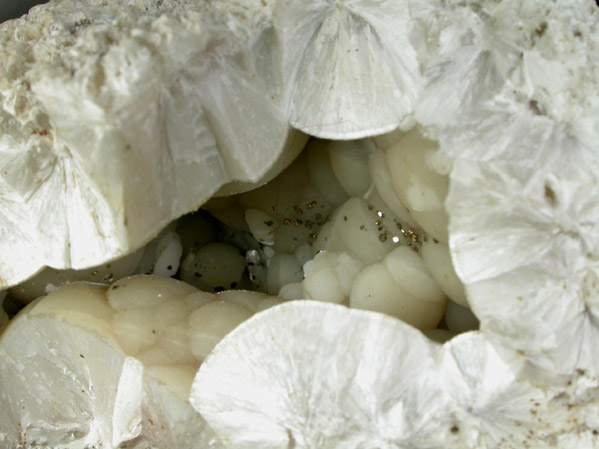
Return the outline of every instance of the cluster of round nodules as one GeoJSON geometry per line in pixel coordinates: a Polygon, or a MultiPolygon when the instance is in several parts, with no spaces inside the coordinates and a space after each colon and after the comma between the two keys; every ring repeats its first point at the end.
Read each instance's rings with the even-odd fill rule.
{"type": "MultiPolygon", "coordinates": [[[[436,339],[446,339],[457,333],[477,328],[478,322],[470,311],[462,283],[453,269],[447,237],[448,217],[444,207],[451,164],[434,141],[425,138],[416,127],[410,127],[371,139],[329,142],[316,139],[310,140],[301,154],[277,177],[260,187],[244,193],[212,199],[204,206],[205,210],[182,218],[168,227],[143,249],[118,261],[83,271],[47,269],[34,278],[12,289],[10,295],[27,302],[69,282],[84,280],[107,283],[136,273],[178,276],[183,281],[206,292],[221,292],[234,289],[255,290],[288,299],[306,298],[343,304],[353,307],[387,313],[424,330],[432,330],[441,322],[445,329],[431,334],[436,339]]],[[[146,359],[157,351],[143,346],[146,359]]],[[[169,335],[166,341],[175,341],[175,335],[169,335]]]]}
{"type": "MultiPolygon", "coordinates": [[[[323,227],[313,245],[314,258],[303,266],[304,280],[283,286],[279,295],[288,298],[308,298],[347,305],[351,307],[381,312],[394,316],[418,328],[431,332],[431,337],[443,341],[458,333],[478,328],[478,321],[469,309],[464,287],[454,270],[447,241],[448,218],[444,206],[449,180],[450,162],[439,152],[437,144],[421,135],[417,128],[399,131],[373,139],[374,145],[362,148],[369,181],[360,183],[362,190],[343,200],[323,227]],[[435,329],[443,321],[444,330],[435,329]]],[[[347,167],[348,177],[359,176],[347,167]]]]}
{"type": "Polygon", "coordinates": [[[281,302],[260,292],[232,291],[215,294],[201,291],[183,282],[168,277],[150,276],[134,276],[122,279],[107,287],[84,283],[75,283],[57,290],[39,301],[33,310],[37,313],[47,313],[86,328],[123,350],[126,355],[134,357],[142,362],[146,371],[186,401],[192,381],[200,364],[224,336],[255,313],[281,302]]]}
{"type": "Polygon", "coordinates": [[[370,140],[343,142],[326,142],[314,139],[309,142],[305,149],[293,163],[276,178],[259,188],[237,195],[213,199],[203,207],[229,227],[232,235],[225,239],[244,250],[249,279],[255,289],[277,295],[286,284],[302,281],[303,276],[302,266],[318,252],[313,245],[322,229],[331,218],[333,210],[354,196],[364,196],[371,187],[372,182],[368,162],[374,146],[370,140]],[[253,239],[253,243],[239,237],[243,233],[248,233],[253,239]]]}

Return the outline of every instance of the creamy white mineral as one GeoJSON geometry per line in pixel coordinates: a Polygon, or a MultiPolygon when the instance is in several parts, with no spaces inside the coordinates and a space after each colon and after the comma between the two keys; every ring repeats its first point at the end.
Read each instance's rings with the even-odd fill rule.
{"type": "Polygon", "coordinates": [[[0,441],[10,447],[90,447],[117,448],[124,444],[134,447],[189,448],[222,447],[199,415],[193,411],[188,402],[190,386],[200,364],[218,341],[240,323],[256,312],[280,303],[269,296],[248,292],[229,293],[220,296],[198,291],[195,287],[173,279],[153,276],[136,276],[119,280],[109,288],[87,283],[75,283],[62,288],[31,304],[13,320],[0,339],[0,396],[3,406],[0,412],[0,441]]]}

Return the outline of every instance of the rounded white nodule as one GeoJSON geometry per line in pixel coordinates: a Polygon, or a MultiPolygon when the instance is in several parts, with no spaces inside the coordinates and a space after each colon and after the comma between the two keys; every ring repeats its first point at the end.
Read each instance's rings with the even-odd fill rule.
{"type": "Polygon", "coordinates": [[[217,301],[207,304],[201,307],[192,313],[189,318],[190,344],[192,352],[197,359],[201,361],[205,359],[219,341],[241,323],[252,316],[253,312],[247,308],[235,303],[223,301],[217,301]]]}
{"type": "Polygon", "coordinates": [[[372,150],[372,145],[369,140],[359,140],[355,141],[333,141],[327,145],[332,170],[340,185],[350,197],[358,197],[362,196],[367,192],[371,185],[372,181],[368,163],[370,154],[372,150]]]}
{"type": "Polygon", "coordinates": [[[224,289],[232,288],[240,283],[243,272],[246,266],[246,261],[244,256],[240,252],[239,248],[223,243],[212,243],[205,246],[194,253],[190,253],[183,262],[181,268],[181,279],[204,290],[211,291],[217,288],[224,289]]]}
{"type": "Polygon", "coordinates": [[[347,200],[349,196],[340,184],[333,170],[327,149],[327,145],[325,142],[313,140],[308,144],[306,149],[307,153],[307,157],[311,182],[315,185],[318,191],[335,207],[347,200]]]}
{"type": "Polygon", "coordinates": [[[315,300],[340,304],[344,302],[348,299],[355,278],[364,266],[363,262],[348,253],[340,252],[325,251],[317,254],[313,260],[309,262],[304,266],[305,278],[302,283],[303,296],[315,300]]]}
{"type": "Polygon", "coordinates": [[[447,242],[448,217],[444,207],[449,185],[448,177],[440,174],[431,167],[431,162],[434,158],[434,152],[438,151],[438,146],[436,142],[424,138],[417,129],[413,129],[385,151],[385,156],[394,190],[402,204],[407,207],[415,221],[428,233],[438,240],[447,242]]]}
{"type": "Polygon", "coordinates": [[[115,314],[112,321],[112,327],[114,332],[122,346],[128,354],[135,355],[155,344],[158,340],[163,329],[183,321],[188,315],[188,309],[184,302],[180,299],[171,298],[166,302],[156,306],[125,310],[115,314]]]}
{"type": "Polygon", "coordinates": [[[274,244],[274,233],[276,222],[272,216],[258,209],[248,209],[243,213],[251,234],[258,241],[267,244],[274,244]]]}
{"type": "Polygon", "coordinates": [[[198,290],[195,287],[180,281],[171,278],[155,276],[133,276],[116,281],[107,291],[108,304],[117,312],[129,310],[134,310],[154,307],[166,303],[173,299],[180,299],[198,290]]]}
{"type": "Polygon", "coordinates": [[[423,243],[421,250],[422,257],[426,266],[441,288],[449,298],[464,307],[470,308],[468,302],[463,284],[455,272],[448,246],[440,242],[437,243],[430,240],[423,243]]]}
{"type": "Polygon", "coordinates": [[[179,267],[181,257],[183,253],[183,248],[180,237],[176,233],[171,231],[161,238],[161,239],[157,244],[155,251],[156,259],[152,271],[153,275],[169,277],[175,275],[179,267]]]}
{"type": "Polygon", "coordinates": [[[282,287],[277,296],[289,300],[304,299],[306,295],[304,293],[302,286],[302,282],[296,282],[287,284],[282,287]]]}
{"type": "Polygon", "coordinates": [[[114,335],[111,323],[114,313],[113,309],[106,302],[106,287],[82,283],[76,283],[64,287],[48,295],[35,304],[28,312],[29,316],[40,315],[45,315],[64,320],[90,330],[115,346],[119,347],[114,335]]]}
{"type": "Polygon", "coordinates": [[[354,281],[350,295],[350,307],[380,312],[396,317],[420,329],[434,329],[442,319],[445,308],[446,300],[445,296],[434,280],[427,272],[423,262],[418,255],[407,247],[399,247],[387,255],[383,261],[368,266],[361,271],[354,281]]]}
{"type": "Polygon", "coordinates": [[[229,290],[213,295],[213,299],[217,301],[225,301],[242,306],[254,312],[257,312],[264,309],[264,302],[274,301],[278,303],[282,302],[271,296],[260,292],[241,290],[229,290]]]}
{"type": "Polygon", "coordinates": [[[381,227],[382,223],[373,207],[368,205],[366,201],[360,198],[351,198],[338,208],[330,222],[325,225],[313,247],[313,251],[347,251],[367,264],[381,260],[395,245],[388,230],[381,227]]]}
{"type": "Polygon", "coordinates": [[[302,280],[303,276],[302,268],[294,255],[282,253],[278,253],[273,256],[270,263],[267,275],[267,281],[268,293],[272,295],[276,295],[284,285],[294,282],[298,282],[302,280]]]}
{"type": "Polygon", "coordinates": [[[377,190],[371,196],[376,197],[378,195],[387,208],[388,208],[404,227],[418,227],[417,223],[410,213],[407,207],[402,203],[394,189],[393,183],[385,155],[384,151],[377,149],[372,155],[370,162],[371,171],[373,180],[377,190]]]}

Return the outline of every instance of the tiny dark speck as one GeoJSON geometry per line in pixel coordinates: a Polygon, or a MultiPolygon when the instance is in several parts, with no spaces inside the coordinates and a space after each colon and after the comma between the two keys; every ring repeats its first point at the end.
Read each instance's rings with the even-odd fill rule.
{"type": "Polygon", "coordinates": [[[544,195],[546,199],[551,206],[555,206],[557,202],[557,198],[555,193],[553,189],[547,184],[545,184],[544,189],[544,195]]]}
{"type": "Polygon", "coordinates": [[[539,26],[539,27],[535,29],[535,33],[538,37],[542,37],[545,33],[548,27],[548,26],[547,22],[542,22],[539,26]]]}
{"type": "Polygon", "coordinates": [[[84,356],[83,354],[79,354],[80,358],[82,358],[83,360],[84,356]]]}
{"type": "Polygon", "coordinates": [[[537,100],[531,99],[529,102],[529,107],[534,114],[537,115],[543,115],[543,112],[537,100]]]}

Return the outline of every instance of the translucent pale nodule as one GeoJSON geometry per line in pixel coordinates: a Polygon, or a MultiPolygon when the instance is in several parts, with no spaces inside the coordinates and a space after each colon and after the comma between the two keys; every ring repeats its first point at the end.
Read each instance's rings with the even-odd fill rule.
{"type": "Polygon", "coordinates": [[[350,307],[380,312],[393,316],[420,329],[434,329],[442,319],[446,303],[446,297],[426,268],[420,256],[407,247],[398,247],[386,256],[383,261],[369,265],[360,272],[353,283],[350,295],[350,307]]]}
{"type": "Polygon", "coordinates": [[[363,198],[351,198],[338,208],[329,222],[323,228],[314,245],[314,250],[339,251],[348,252],[367,264],[381,260],[395,245],[390,238],[382,239],[380,235],[384,233],[377,224],[380,220],[375,211],[363,198]]]}
{"type": "Polygon", "coordinates": [[[390,210],[393,214],[403,225],[415,228],[419,227],[407,208],[400,200],[394,188],[392,179],[386,159],[384,150],[376,149],[370,158],[370,163],[373,180],[376,187],[375,191],[371,196],[379,197],[384,204],[386,209],[390,210]]]}
{"type": "Polygon", "coordinates": [[[135,355],[155,344],[163,330],[168,327],[184,321],[188,314],[188,309],[183,302],[178,299],[169,301],[154,307],[131,309],[115,313],[112,322],[113,332],[116,334],[127,353],[131,355],[135,355]]]}
{"type": "Polygon", "coordinates": [[[172,279],[141,276],[121,281],[112,298],[116,311],[107,300],[107,287],[83,283],[75,283],[59,289],[31,304],[16,317],[0,339],[0,356],[3,361],[0,371],[0,395],[3,399],[3,410],[0,414],[0,434],[7,436],[10,447],[17,447],[16,440],[25,447],[31,447],[31,441],[41,442],[49,447],[66,447],[67,443],[75,441],[85,447],[113,447],[135,438],[146,439],[158,447],[178,447],[178,435],[172,443],[164,439],[166,434],[186,434],[206,431],[200,419],[189,415],[187,398],[192,378],[199,364],[187,347],[187,356],[180,353],[186,347],[180,343],[188,339],[186,323],[188,308],[180,295],[186,295],[191,289],[172,279]],[[142,425],[144,415],[152,415],[154,424],[164,429],[161,435],[152,434],[142,425]],[[22,422],[27,429],[29,443],[16,434],[15,422],[22,422]],[[133,351],[141,351],[144,365],[130,357],[133,351]],[[144,307],[142,295],[147,295],[150,307],[144,307]],[[27,377],[27,384],[9,380],[27,377]],[[174,343],[180,354],[171,354],[174,343]],[[22,350],[28,354],[26,361],[21,358],[22,350]],[[175,329],[180,323],[185,335],[175,329]],[[128,292],[130,300],[122,296],[128,292]]]}
{"type": "Polygon", "coordinates": [[[274,297],[263,293],[250,291],[236,290],[229,290],[212,295],[213,300],[218,300],[225,301],[240,305],[254,312],[260,311],[273,305],[279,304],[282,302],[274,297]]]}
{"type": "Polygon", "coordinates": [[[115,312],[106,301],[106,287],[78,283],[67,286],[48,295],[33,305],[28,311],[29,316],[45,315],[64,320],[89,330],[115,346],[120,347],[115,338],[112,328],[111,322],[115,312]]]}
{"type": "Polygon", "coordinates": [[[334,206],[338,206],[350,197],[340,184],[333,170],[327,149],[326,143],[319,141],[312,141],[307,145],[306,149],[308,165],[309,169],[310,179],[320,193],[324,195],[329,202],[334,206]]]}
{"type": "Polygon", "coordinates": [[[196,366],[184,365],[152,365],[147,368],[147,372],[163,384],[171,386],[173,392],[183,401],[187,401],[193,380],[197,370],[196,366]]]}
{"type": "Polygon", "coordinates": [[[302,267],[294,255],[282,253],[278,253],[273,256],[268,267],[267,280],[268,293],[275,295],[279,292],[284,285],[294,282],[302,281],[303,275],[302,267]]]}
{"type": "Polygon", "coordinates": [[[31,438],[48,443],[49,447],[60,447],[75,438],[87,447],[115,447],[134,438],[151,442],[150,447],[178,448],[183,447],[212,447],[200,435],[192,445],[181,439],[207,431],[200,416],[193,413],[187,400],[192,380],[201,362],[226,334],[255,313],[281,303],[278,299],[257,292],[229,291],[218,295],[201,291],[180,281],[159,276],[135,276],[120,280],[110,287],[85,283],[75,283],[59,289],[31,304],[18,315],[0,338],[0,397],[6,407],[0,410],[0,435],[12,434],[15,421],[26,423],[31,438]],[[93,426],[86,424],[88,419],[98,422],[104,435],[101,444],[94,440],[93,426]],[[23,379],[25,370],[36,395],[25,393],[26,383],[14,379],[23,379]],[[93,429],[74,434],[64,422],[73,420],[77,429],[93,429]],[[57,409],[53,402],[57,396],[65,406],[57,409]],[[21,358],[21,349],[28,354],[26,363],[21,358]]]}
{"type": "Polygon", "coordinates": [[[244,214],[248,227],[253,237],[260,242],[268,244],[274,244],[274,226],[275,222],[274,217],[258,209],[246,209],[244,214]]]}
{"type": "Polygon", "coordinates": [[[240,254],[240,250],[234,246],[223,243],[216,242],[199,249],[197,252],[188,254],[181,267],[181,277],[184,281],[196,286],[204,290],[212,291],[216,288],[225,289],[231,288],[232,285],[240,283],[243,272],[246,266],[246,262],[245,257],[240,254]]]}
{"type": "Polygon", "coordinates": [[[302,282],[295,282],[293,283],[287,284],[282,287],[277,296],[284,299],[291,300],[298,299],[302,299],[306,298],[302,286],[302,282]]]}
{"type": "Polygon", "coordinates": [[[421,253],[425,264],[432,275],[446,295],[451,299],[462,306],[468,308],[469,306],[463,284],[455,272],[448,246],[440,242],[435,242],[429,239],[422,244],[421,253]]]}
{"type": "Polygon", "coordinates": [[[373,146],[370,140],[355,140],[351,141],[334,141],[328,144],[327,148],[329,155],[331,167],[337,180],[346,193],[351,197],[356,197],[364,195],[371,186],[372,181],[368,163],[373,146]]]}
{"type": "Polygon", "coordinates": [[[193,312],[189,318],[191,349],[196,358],[201,360],[205,359],[219,341],[227,334],[241,323],[252,316],[253,312],[249,309],[238,304],[224,301],[217,301],[205,305],[193,312]]]}
{"type": "Polygon", "coordinates": [[[154,276],[133,276],[131,277],[122,279],[116,282],[108,289],[107,294],[108,302],[115,311],[122,311],[153,307],[163,304],[171,300],[181,298],[198,290],[195,287],[180,281],[173,279],[154,276]]]}
{"type": "Polygon", "coordinates": [[[172,276],[176,274],[178,270],[181,257],[183,253],[183,248],[181,238],[174,232],[170,232],[158,241],[155,251],[156,260],[153,267],[152,274],[160,276],[172,276]]]}
{"type": "MultiPolygon", "coordinates": [[[[433,169],[432,159],[434,154],[438,149],[438,144],[423,137],[417,128],[409,132],[385,151],[385,159],[388,166],[393,188],[401,203],[407,207],[415,221],[430,235],[440,241],[447,242],[448,217],[444,205],[448,190],[449,180],[447,176],[440,174],[433,169]]],[[[381,191],[387,192],[388,188],[381,191]]]]}
{"type": "Polygon", "coordinates": [[[335,303],[339,304],[345,302],[349,297],[354,279],[364,266],[362,261],[348,253],[342,252],[326,251],[317,254],[313,260],[309,262],[304,266],[305,278],[302,282],[303,297],[321,301],[335,303]]]}

